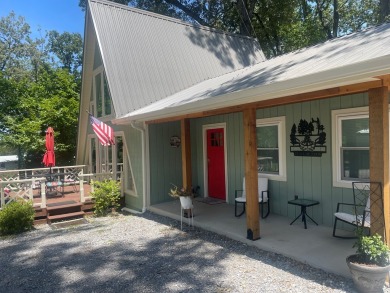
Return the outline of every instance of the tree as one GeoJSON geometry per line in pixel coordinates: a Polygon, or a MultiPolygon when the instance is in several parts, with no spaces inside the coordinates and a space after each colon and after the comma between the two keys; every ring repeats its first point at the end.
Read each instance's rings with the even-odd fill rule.
{"type": "Polygon", "coordinates": [[[67,33],[60,34],[52,33],[50,46],[47,39],[32,39],[30,35],[29,26],[22,17],[16,17],[13,12],[9,16],[0,18],[0,150],[5,151],[13,150],[13,154],[17,154],[24,167],[42,167],[42,159],[45,149],[45,131],[49,125],[54,128],[56,142],[55,147],[57,164],[73,164],[74,160],[77,131],[77,123],[79,107],[79,78],[82,45],[80,35],[67,33]],[[50,62],[49,54],[56,56],[60,64],[50,62]]]}
{"type": "Polygon", "coordinates": [[[40,56],[38,47],[43,43],[42,39],[32,40],[30,37],[30,27],[21,16],[17,17],[13,11],[9,15],[0,19],[0,70],[4,77],[23,78],[38,62],[40,56]]]}
{"type": "Polygon", "coordinates": [[[73,74],[79,70],[82,64],[82,36],[78,33],[73,33],[65,32],[61,34],[54,30],[48,32],[48,50],[53,53],[57,57],[61,64],[61,67],[66,69],[73,74]]]}

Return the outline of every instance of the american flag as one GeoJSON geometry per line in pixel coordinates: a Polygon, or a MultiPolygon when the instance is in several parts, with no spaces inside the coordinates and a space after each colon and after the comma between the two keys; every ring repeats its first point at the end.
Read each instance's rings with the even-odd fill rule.
{"type": "Polygon", "coordinates": [[[109,145],[113,145],[115,144],[114,139],[114,132],[112,128],[106,124],[89,114],[91,125],[101,144],[105,146],[109,145]]]}

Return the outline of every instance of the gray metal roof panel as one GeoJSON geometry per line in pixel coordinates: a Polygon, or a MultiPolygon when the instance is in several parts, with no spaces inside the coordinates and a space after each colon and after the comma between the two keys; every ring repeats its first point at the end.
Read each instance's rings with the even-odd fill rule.
{"type": "Polygon", "coordinates": [[[192,25],[179,20],[101,0],[89,0],[89,8],[93,21],[114,105],[116,116],[118,117],[151,104],[208,79],[212,78],[253,65],[266,59],[265,58],[258,43],[254,39],[221,32],[205,27],[192,25]]]}
{"type": "MultiPolygon", "coordinates": [[[[381,64],[382,60],[390,59],[390,24],[387,23],[377,27],[331,40],[321,44],[277,57],[246,68],[207,80],[175,94],[154,104],[123,116],[123,118],[130,117],[138,118],[157,111],[169,111],[173,113],[176,108],[189,104],[193,104],[194,110],[202,102],[204,106],[206,100],[211,105],[213,99],[218,100],[218,97],[235,93],[264,88],[272,85],[273,89],[288,92],[295,80],[300,80],[300,86],[312,87],[314,89],[316,85],[309,84],[315,80],[319,83],[326,79],[332,81],[332,74],[340,80],[334,82],[342,82],[342,78],[355,75],[367,79],[380,72],[390,73],[390,65],[387,61],[381,64]]],[[[219,105],[229,106],[226,101],[219,101],[219,105]]],[[[243,103],[250,100],[240,99],[243,103]]],[[[235,104],[240,103],[236,99],[235,104]]]]}

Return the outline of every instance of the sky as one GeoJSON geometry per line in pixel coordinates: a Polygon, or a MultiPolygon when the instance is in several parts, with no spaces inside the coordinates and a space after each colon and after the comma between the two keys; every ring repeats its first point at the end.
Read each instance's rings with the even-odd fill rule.
{"type": "Polygon", "coordinates": [[[26,22],[30,25],[33,38],[34,37],[40,37],[39,28],[42,32],[42,36],[44,36],[46,31],[55,30],[61,33],[65,32],[76,33],[80,33],[83,38],[84,34],[84,13],[78,5],[79,0],[0,0],[0,18],[8,16],[11,11],[14,11],[17,16],[23,16],[26,22]]]}

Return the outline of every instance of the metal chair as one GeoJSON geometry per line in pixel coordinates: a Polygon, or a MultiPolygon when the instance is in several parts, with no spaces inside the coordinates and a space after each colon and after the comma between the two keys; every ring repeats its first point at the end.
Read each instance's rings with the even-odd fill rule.
{"type": "MultiPolygon", "coordinates": [[[[261,209],[261,218],[265,218],[269,215],[270,211],[270,206],[269,199],[270,197],[268,187],[268,178],[266,178],[258,176],[258,198],[261,209]],[[267,205],[267,212],[265,215],[264,212],[264,205],[267,205]]],[[[246,207],[246,203],[245,180],[245,176],[243,179],[243,189],[241,190],[236,190],[235,193],[235,215],[236,217],[240,217],[245,211],[246,207]],[[242,203],[243,207],[241,213],[238,213],[238,205],[242,203]]]]}
{"type": "Polygon", "coordinates": [[[333,232],[333,236],[339,238],[344,238],[348,239],[352,238],[356,238],[358,236],[342,236],[336,235],[337,225],[338,221],[351,225],[358,229],[359,227],[364,229],[369,230],[371,225],[370,204],[370,194],[375,193],[381,197],[382,193],[381,184],[376,182],[352,182],[353,192],[353,203],[338,203],[336,213],[334,214],[335,218],[333,232]],[[346,207],[350,208],[346,213],[346,207]]]}

